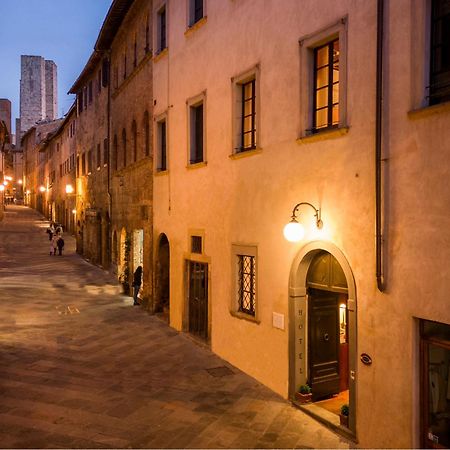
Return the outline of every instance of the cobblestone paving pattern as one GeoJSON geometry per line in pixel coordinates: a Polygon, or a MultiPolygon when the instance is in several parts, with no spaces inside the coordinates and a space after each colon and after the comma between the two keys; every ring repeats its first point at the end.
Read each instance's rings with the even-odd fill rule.
{"type": "Polygon", "coordinates": [[[290,403],[215,355],[207,348],[192,341],[189,337],[170,328],[163,321],[132,305],[132,299],[122,295],[115,279],[105,271],[86,262],[75,253],[75,239],[65,234],[66,249],[63,256],[50,256],[48,239],[45,230],[48,223],[30,208],[9,205],[5,217],[0,224],[0,448],[349,448],[349,443],[293,407],[290,403]]]}

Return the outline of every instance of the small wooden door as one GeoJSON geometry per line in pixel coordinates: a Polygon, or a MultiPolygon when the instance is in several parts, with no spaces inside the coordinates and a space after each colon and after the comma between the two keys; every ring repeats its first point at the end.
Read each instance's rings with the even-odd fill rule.
{"type": "Polygon", "coordinates": [[[339,294],[314,289],[310,289],[309,304],[308,312],[309,316],[309,326],[308,330],[309,344],[309,382],[311,386],[314,400],[330,395],[339,393],[340,378],[339,375],[339,311],[338,304],[339,294]]]}
{"type": "Polygon", "coordinates": [[[189,289],[189,332],[206,340],[208,337],[208,264],[190,261],[188,263],[189,289]]]}

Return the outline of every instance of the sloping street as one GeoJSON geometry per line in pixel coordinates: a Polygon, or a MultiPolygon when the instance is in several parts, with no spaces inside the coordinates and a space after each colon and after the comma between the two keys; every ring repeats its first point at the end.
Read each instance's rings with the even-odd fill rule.
{"type": "Polygon", "coordinates": [[[32,210],[21,206],[8,206],[4,220],[0,225],[0,442],[2,448],[196,448],[221,447],[302,448],[307,447],[348,448],[348,443],[292,406],[285,400],[216,356],[208,349],[192,341],[189,337],[170,328],[161,320],[132,305],[132,298],[121,295],[118,284],[111,275],[81,259],[75,252],[75,243],[72,237],[64,235],[66,244],[63,256],[49,256],[49,240],[45,232],[48,222],[32,210]]]}

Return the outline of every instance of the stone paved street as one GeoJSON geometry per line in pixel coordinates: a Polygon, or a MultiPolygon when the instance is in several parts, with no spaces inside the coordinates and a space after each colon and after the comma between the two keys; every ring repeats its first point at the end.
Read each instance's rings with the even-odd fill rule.
{"type": "Polygon", "coordinates": [[[74,239],[65,235],[66,247],[64,256],[50,256],[46,227],[48,223],[32,210],[19,206],[8,206],[4,221],[0,225],[0,444],[3,448],[163,448],[349,448],[349,443],[292,406],[285,400],[181,333],[176,332],[159,319],[132,305],[132,299],[121,295],[119,287],[111,275],[81,259],[75,252],[74,239]]]}

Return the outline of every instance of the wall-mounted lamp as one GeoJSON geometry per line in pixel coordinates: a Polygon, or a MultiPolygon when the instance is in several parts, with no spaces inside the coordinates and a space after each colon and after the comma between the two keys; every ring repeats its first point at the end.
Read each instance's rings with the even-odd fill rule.
{"type": "Polygon", "coordinates": [[[72,194],[74,191],[74,189],[72,185],[71,184],[67,184],[65,187],[66,194],[72,194]]]}
{"type": "Polygon", "coordinates": [[[46,190],[45,186],[41,185],[39,188],[39,191],[42,193],[46,191],[46,190]]]}
{"type": "Polygon", "coordinates": [[[73,213],[75,216],[76,212],[76,209],[73,209],[72,211],[72,215],[73,213]]]}
{"type": "Polygon", "coordinates": [[[24,184],[23,183],[23,182],[20,178],[18,181],[19,186],[20,185],[24,184]]]}
{"type": "Polygon", "coordinates": [[[5,186],[2,184],[0,184],[0,192],[3,192],[5,190],[5,186]]]}
{"type": "Polygon", "coordinates": [[[283,232],[286,239],[291,242],[297,242],[301,240],[304,236],[305,231],[303,225],[297,221],[297,213],[301,205],[307,205],[314,209],[315,213],[314,215],[316,219],[316,226],[318,229],[322,229],[323,225],[321,218],[321,213],[320,209],[315,208],[313,205],[307,202],[299,202],[293,209],[292,213],[291,220],[284,228],[283,232]]]}

